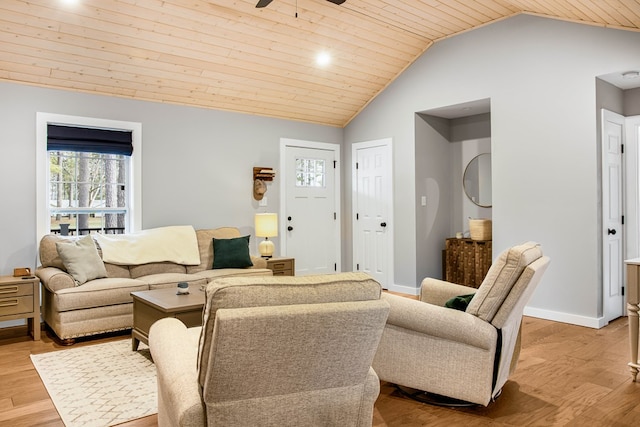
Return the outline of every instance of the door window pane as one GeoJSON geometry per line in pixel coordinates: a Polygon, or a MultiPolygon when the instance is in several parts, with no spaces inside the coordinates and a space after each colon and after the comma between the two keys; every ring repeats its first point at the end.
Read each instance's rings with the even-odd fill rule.
{"type": "Polygon", "coordinates": [[[324,188],[326,184],[326,160],[320,159],[296,158],[296,187],[311,187],[324,188]]]}

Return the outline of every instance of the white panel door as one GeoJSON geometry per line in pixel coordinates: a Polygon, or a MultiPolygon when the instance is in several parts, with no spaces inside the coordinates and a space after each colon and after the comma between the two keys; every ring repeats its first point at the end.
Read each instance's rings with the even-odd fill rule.
{"type": "Polygon", "coordinates": [[[283,231],[285,255],[295,258],[296,275],[323,274],[339,271],[340,246],[339,233],[338,208],[336,201],[337,176],[337,148],[325,149],[286,145],[284,149],[285,172],[284,193],[285,204],[281,221],[283,231]]]}
{"type": "Polygon", "coordinates": [[[623,268],[624,257],[623,250],[623,188],[622,152],[624,128],[624,117],[603,109],[602,120],[602,178],[603,264],[603,318],[608,322],[619,317],[624,314],[624,299],[622,288],[624,283],[623,268]]]}
{"type": "Polygon", "coordinates": [[[391,170],[392,166],[391,149],[391,140],[382,140],[353,144],[354,174],[354,270],[366,272],[380,282],[385,289],[392,285],[393,253],[391,170]]]}

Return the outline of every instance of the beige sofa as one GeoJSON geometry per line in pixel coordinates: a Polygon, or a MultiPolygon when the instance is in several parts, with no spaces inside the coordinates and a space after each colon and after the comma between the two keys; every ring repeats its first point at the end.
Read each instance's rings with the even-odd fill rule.
{"type": "Polygon", "coordinates": [[[363,427],[372,425],[374,403],[379,393],[379,380],[371,365],[389,310],[388,303],[380,299],[382,289],[379,283],[364,273],[338,273],[340,274],[296,277],[234,277],[218,279],[207,285],[203,327],[189,328],[175,318],[164,318],[153,324],[150,331],[149,344],[157,371],[158,395],[158,425],[190,427],[213,426],[338,426],[363,427]]]}
{"type": "Polygon", "coordinates": [[[46,323],[60,339],[69,344],[73,342],[75,338],[120,330],[131,329],[133,322],[131,292],[170,287],[176,287],[178,282],[187,282],[192,289],[197,289],[217,277],[240,275],[272,275],[272,271],[266,268],[266,261],[258,257],[250,256],[253,266],[246,268],[232,268],[212,269],[214,261],[213,239],[231,239],[240,237],[239,229],[230,227],[195,230],[200,261],[199,265],[186,265],[170,262],[154,262],[137,265],[126,265],[104,262],[106,277],[90,280],[79,285],[72,275],[68,273],[57,249],[56,242],[68,242],[81,239],[77,237],[63,237],[55,235],[47,235],[41,239],[39,250],[41,266],[35,271],[43,285],[43,318],[46,323]]]}

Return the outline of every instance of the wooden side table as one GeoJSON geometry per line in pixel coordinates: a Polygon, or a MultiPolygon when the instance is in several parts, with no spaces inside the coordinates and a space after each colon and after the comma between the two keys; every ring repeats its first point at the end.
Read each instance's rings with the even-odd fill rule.
{"type": "Polygon", "coordinates": [[[0,321],[20,319],[27,319],[29,329],[34,340],[40,340],[40,280],[36,277],[23,279],[19,277],[7,276],[0,276],[0,321]]]}
{"type": "Polygon", "coordinates": [[[467,238],[460,239],[454,238],[447,238],[445,244],[445,252],[444,261],[445,267],[444,276],[446,281],[471,287],[476,288],[480,286],[490,267],[492,262],[492,240],[474,240],[467,238]]]}
{"type": "Polygon", "coordinates": [[[272,270],[274,276],[295,276],[295,258],[279,257],[274,257],[267,259],[267,268],[272,270]]]}
{"type": "Polygon", "coordinates": [[[626,260],[627,268],[627,290],[626,295],[628,314],[628,321],[630,348],[630,360],[629,365],[633,381],[635,382],[640,368],[640,361],[638,360],[639,328],[640,288],[640,258],[626,260]]]}
{"type": "Polygon", "coordinates": [[[196,287],[190,289],[190,293],[186,295],[177,295],[177,288],[172,287],[145,291],[132,292],[133,304],[132,351],[137,350],[140,340],[147,345],[150,328],[156,321],[166,317],[173,317],[179,319],[188,327],[202,326],[202,313],[205,302],[205,292],[196,287]]]}

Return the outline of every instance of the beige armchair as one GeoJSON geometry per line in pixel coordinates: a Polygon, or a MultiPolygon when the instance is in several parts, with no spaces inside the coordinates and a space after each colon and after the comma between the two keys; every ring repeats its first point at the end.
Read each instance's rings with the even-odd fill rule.
{"type": "Polygon", "coordinates": [[[381,380],[443,397],[486,406],[499,395],[503,386],[516,365],[520,347],[519,334],[523,310],[550,261],[536,243],[528,242],[504,251],[492,265],[480,287],[476,289],[428,278],[422,281],[420,301],[383,293],[383,299],[389,302],[391,307],[386,327],[372,365],[381,380]],[[444,307],[448,299],[476,292],[465,311],[444,307]]]}
{"type": "Polygon", "coordinates": [[[217,279],[208,285],[202,327],[189,329],[176,319],[162,319],[151,326],[149,343],[158,378],[158,426],[371,426],[374,403],[379,393],[379,379],[370,366],[388,315],[389,304],[381,299],[381,285],[368,276],[360,273],[342,273],[333,275],[294,277],[252,277],[217,279]]]}

